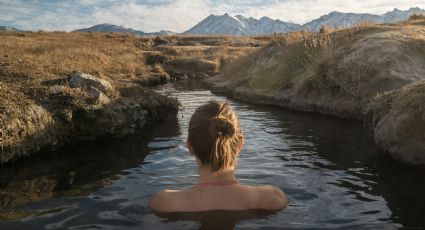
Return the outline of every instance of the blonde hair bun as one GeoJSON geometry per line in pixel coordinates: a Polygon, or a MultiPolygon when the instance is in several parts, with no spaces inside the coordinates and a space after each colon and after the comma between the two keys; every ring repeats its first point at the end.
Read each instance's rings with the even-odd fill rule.
{"type": "Polygon", "coordinates": [[[236,134],[236,128],[232,121],[225,117],[219,116],[217,117],[213,117],[212,119],[212,123],[213,133],[220,137],[230,137],[236,134]]]}
{"type": "Polygon", "coordinates": [[[211,167],[211,172],[217,172],[235,165],[237,156],[240,149],[240,144],[243,137],[242,131],[236,114],[232,109],[229,103],[226,102],[210,101],[196,109],[189,122],[188,139],[188,143],[190,143],[192,153],[198,158],[202,165],[211,167]]]}

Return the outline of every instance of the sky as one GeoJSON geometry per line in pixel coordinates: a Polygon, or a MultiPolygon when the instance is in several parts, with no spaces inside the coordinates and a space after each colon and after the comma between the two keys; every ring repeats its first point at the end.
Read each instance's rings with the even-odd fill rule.
{"type": "Polygon", "coordinates": [[[78,0],[0,0],[0,26],[10,26],[25,30],[62,30],[69,31],[92,26],[96,24],[107,23],[118,25],[148,32],[154,32],[162,30],[170,30],[176,32],[184,32],[211,14],[220,15],[227,13],[231,15],[241,15],[248,17],[260,18],[263,16],[302,24],[333,11],[360,13],[382,14],[397,8],[404,11],[412,7],[419,7],[425,9],[425,0],[78,0]]]}

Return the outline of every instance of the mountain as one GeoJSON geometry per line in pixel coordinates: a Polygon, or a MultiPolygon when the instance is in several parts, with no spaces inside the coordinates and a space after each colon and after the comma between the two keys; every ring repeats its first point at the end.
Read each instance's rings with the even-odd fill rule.
{"type": "MultiPolygon", "coordinates": [[[[286,22],[279,20],[275,20],[268,17],[264,17],[257,19],[250,17],[248,18],[241,15],[231,16],[227,13],[223,15],[211,15],[206,18],[190,29],[183,34],[204,35],[243,35],[247,36],[289,32],[305,30],[308,31],[319,31],[322,26],[327,26],[333,28],[344,28],[354,26],[363,23],[381,24],[382,23],[394,23],[406,20],[413,14],[425,14],[425,10],[416,7],[405,11],[395,9],[382,15],[351,13],[344,13],[335,11],[302,25],[290,22],[286,22]]],[[[97,32],[115,32],[132,33],[138,36],[147,36],[170,35],[176,34],[174,32],[162,30],[161,32],[147,33],[141,31],[109,24],[100,24],[87,28],[79,29],[72,32],[86,32],[90,31],[97,32]]],[[[4,30],[2,26],[0,30],[4,30]]]]}
{"type": "Polygon", "coordinates": [[[274,20],[267,17],[264,17],[258,20],[251,17],[247,18],[240,15],[233,17],[226,13],[221,16],[214,15],[210,15],[195,26],[184,33],[186,34],[209,35],[260,35],[271,34],[277,32],[287,32],[295,30],[301,26],[293,23],[285,22],[278,20],[274,20]]]}
{"type": "Polygon", "coordinates": [[[416,14],[425,14],[425,10],[417,7],[413,7],[415,8],[410,8],[409,10],[405,11],[398,10],[397,8],[392,11],[385,13],[387,14],[382,15],[384,24],[385,23],[393,23],[408,20],[411,15],[416,14]]]}
{"type": "Polygon", "coordinates": [[[5,26],[0,26],[0,31],[11,31],[20,32],[22,31],[13,27],[5,26]]]}
{"type": "Polygon", "coordinates": [[[345,28],[353,26],[362,23],[383,23],[381,16],[370,14],[343,13],[335,11],[316,19],[311,21],[307,23],[302,26],[302,30],[311,31],[319,31],[322,26],[327,26],[331,28],[345,28]]]}
{"type": "Polygon", "coordinates": [[[167,35],[171,35],[175,34],[174,32],[170,31],[162,30],[159,32],[150,33],[146,33],[142,31],[132,29],[121,26],[114,25],[106,23],[102,24],[100,24],[92,26],[92,27],[74,30],[73,32],[110,32],[127,33],[131,33],[137,36],[150,36],[167,35]]]}
{"type": "Polygon", "coordinates": [[[382,15],[367,14],[349,13],[344,13],[335,11],[321,17],[305,24],[301,27],[302,30],[315,31],[319,31],[322,26],[327,26],[333,28],[344,28],[353,26],[358,24],[365,23],[379,24],[384,23],[394,23],[407,20],[412,14],[425,14],[425,10],[418,8],[410,8],[409,10],[403,11],[395,9],[382,15]]]}
{"type": "Polygon", "coordinates": [[[313,31],[319,31],[322,26],[327,26],[333,28],[344,28],[353,26],[358,24],[365,23],[381,24],[382,23],[394,23],[406,20],[413,14],[425,14],[425,10],[416,7],[405,11],[395,9],[382,15],[351,13],[344,13],[335,11],[302,25],[289,22],[285,22],[278,20],[274,20],[267,17],[263,17],[258,20],[251,17],[247,18],[240,15],[233,17],[226,13],[226,14],[220,16],[214,15],[209,16],[193,27],[184,33],[186,34],[205,35],[263,35],[276,33],[298,31],[302,30],[313,31]]]}

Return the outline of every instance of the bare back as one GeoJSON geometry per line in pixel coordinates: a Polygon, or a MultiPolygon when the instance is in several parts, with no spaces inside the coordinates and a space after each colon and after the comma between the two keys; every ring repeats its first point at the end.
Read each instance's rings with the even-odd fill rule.
{"type": "Polygon", "coordinates": [[[269,185],[261,186],[251,186],[238,184],[233,186],[221,187],[215,187],[201,188],[195,187],[190,189],[178,191],[174,190],[166,190],[155,194],[151,201],[150,206],[152,209],[158,212],[195,212],[217,210],[248,210],[252,209],[279,210],[285,208],[288,203],[288,199],[281,189],[269,185]]]}

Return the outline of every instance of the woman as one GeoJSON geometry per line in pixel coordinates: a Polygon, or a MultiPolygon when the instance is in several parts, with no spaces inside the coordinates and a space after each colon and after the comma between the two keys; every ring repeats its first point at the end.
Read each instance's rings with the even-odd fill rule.
{"type": "Polygon", "coordinates": [[[288,203],[287,197],[281,189],[269,185],[259,186],[252,186],[240,184],[237,180],[234,173],[237,162],[237,157],[243,146],[244,142],[244,138],[236,115],[228,103],[224,103],[211,101],[198,108],[192,116],[189,125],[189,133],[187,141],[187,146],[191,155],[195,156],[198,164],[199,176],[198,184],[191,188],[186,190],[165,190],[158,193],[153,196],[150,203],[150,208],[157,212],[193,212],[217,210],[247,210],[252,209],[279,210],[285,208],[288,203]]]}

